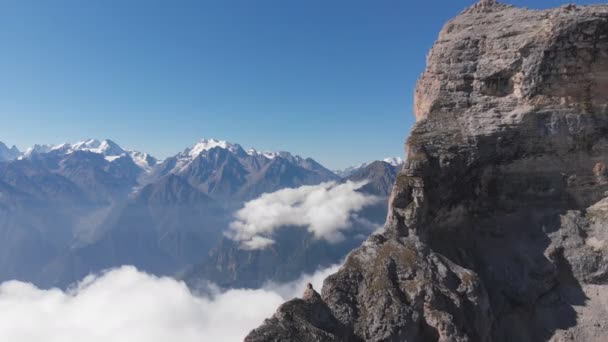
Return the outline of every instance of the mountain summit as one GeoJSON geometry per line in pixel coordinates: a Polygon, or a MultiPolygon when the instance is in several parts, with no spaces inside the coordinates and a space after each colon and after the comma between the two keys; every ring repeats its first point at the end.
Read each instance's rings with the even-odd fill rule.
{"type": "Polygon", "coordinates": [[[16,146],[12,146],[11,148],[8,148],[4,143],[0,142],[0,162],[3,161],[8,161],[16,159],[20,156],[21,156],[21,152],[19,150],[16,146]]]}

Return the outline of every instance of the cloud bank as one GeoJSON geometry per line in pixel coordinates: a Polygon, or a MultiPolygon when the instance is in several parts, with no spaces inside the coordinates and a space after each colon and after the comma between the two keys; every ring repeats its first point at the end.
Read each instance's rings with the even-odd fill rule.
{"type": "Polygon", "coordinates": [[[301,295],[306,282],[311,282],[319,289],[323,279],[339,267],[334,266],[311,275],[302,276],[298,281],[286,284],[270,284],[263,289],[253,290],[236,289],[214,294],[208,297],[194,296],[183,283],[170,278],[160,278],[141,272],[130,266],[125,266],[97,276],[89,276],[73,288],[65,292],[57,289],[43,290],[27,283],[11,281],[0,284],[0,341],[27,342],[162,342],[241,341],[250,330],[260,325],[264,319],[270,317],[282,302],[301,295]]]}
{"type": "Polygon", "coordinates": [[[379,198],[356,191],[367,182],[348,182],[341,184],[330,182],[312,186],[304,186],[293,189],[284,189],[271,193],[264,194],[258,198],[246,203],[244,207],[235,213],[235,220],[230,225],[227,236],[236,241],[240,241],[243,249],[262,249],[274,243],[272,239],[272,233],[279,228],[286,226],[306,227],[317,239],[324,239],[330,242],[341,242],[344,238],[342,231],[352,226],[352,220],[357,212],[366,206],[376,203],[379,198]]]}

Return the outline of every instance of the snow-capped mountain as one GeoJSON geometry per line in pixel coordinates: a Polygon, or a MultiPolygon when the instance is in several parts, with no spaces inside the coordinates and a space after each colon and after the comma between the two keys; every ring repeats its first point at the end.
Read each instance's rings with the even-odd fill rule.
{"type": "Polygon", "coordinates": [[[195,160],[200,156],[208,153],[209,150],[218,149],[224,150],[236,155],[246,154],[240,145],[231,143],[223,140],[209,139],[201,139],[191,147],[187,148],[182,152],[173,157],[171,157],[164,161],[163,164],[172,166],[170,167],[172,168],[161,171],[162,175],[170,173],[175,174],[179,173],[186,169],[195,160]]]}
{"type": "Polygon", "coordinates": [[[201,154],[202,152],[210,150],[214,148],[219,148],[228,150],[233,153],[237,153],[241,151],[242,147],[238,144],[231,143],[224,140],[208,139],[203,138],[196,143],[192,148],[187,149],[187,153],[193,158],[195,158],[201,154]]]}
{"type": "MultiPolygon", "coordinates": [[[[342,178],[346,178],[350,176],[356,172],[367,167],[376,161],[370,162],[366,162],[359,165],[352,166],[341,170],[334,170],[333,172],[342,178]]],[[[401,166],[404,162],[403,158],[397,157],[388,157],[381,160],[376,160],[378,161],[382,161],[394,167],[401,166]]]]}
{"type": "Polygon", "coordinates": [[[110,140],[104,140],[100,141],[95,139],[88,139],[90,140],[81,141],[74,144],[63,144],[55,148],[58,149],[66,148],[69,152],[76,151],[88,151],[90,152],[104,155],[108,161],[112,161],[114,159],[124,155],[128,152],[124,150],[118,145],[114,142],[110,140]]]}
{"type": "Polygon", "coordinates": [[[50,152],[53,148],[55,146],[51,145],[42,144],[44,145],[42,145],[36,144],[26,149],[25,153],[20,157],[29,157],[35,154],[41,154],[50,152]]]}
{"type": "Polygon", "coordinates": [[[156,158],[152,156],[147,153],[136,151],[126,151],[136,165],[146,172],[150,172],[159,162],[156,158]]]}
{"type": "Polygon", "coordinates": [[[4,161],[8,161],[16,159],[21,155],[21,153],[17,147],[15,146],[10,147],[12,148],[8,148],[4,143],[0,142],[0,162],[4,161]]]}
{"type": "Polygon", "coordinates": [[[35,145],[27,149],[22,157],[27,158],[37,154],[54,153],[66,154],[71,154],[77,151],[84,151],[102,155],[108,162],[113,162],[123,157],[129,157],[138,167],[144,171],[149,172],[159,162],[153,157],[147,153],[131,150],[125,150],[116,143],[108,139],[101,140],[93,139],[89,139],[73,143],[66,143],[55,145],[35,145]]]}
{"type": "Polygon", "coordinates": [[[404,161],[402,158],[398,157],[389,157],[384,159],[383,160],[383,161],[393,166],[398,166],[404,163],[404,161]]]}
{"type": "Polygon", "coordinates": [[[168,158],[158,165],[153,171],[149,181],[155,181],[170,174],[174,174],[187,179],[189,183],[213,198],[230,201],[240,201],[253,198],[265,192],[269,192],[288,187],[296,187],[301,185],[316,184],[326,181],[339,179],[336,175],[312,159],[302,157],[286,152],[262,152],[252,148],[246,151],[238,144],[216,139],[202,139],[195,144],[173,157],[168,158]]]}
{"type": "Polygon", "coordinates": [[[191,147],[186,149],[176,156],[177,160],[176,167],[173,171],[173,173],[177,173],[189,165],[194,160],[198,157],[216,148],[225,150],[238,157],[245,158],[248,156],[253,157],[261,157],[270,160],[277,158],[282,158],[292,163],[300,165],[305,164],[307,159],[303,158],[298,155],[294,155],[289,152],[283,151],[260,151],[254,148],[249,148],[246,152],[240,144],[228,142],[224,140],[210,139],[203,138],[196,143],[191,147]]]}

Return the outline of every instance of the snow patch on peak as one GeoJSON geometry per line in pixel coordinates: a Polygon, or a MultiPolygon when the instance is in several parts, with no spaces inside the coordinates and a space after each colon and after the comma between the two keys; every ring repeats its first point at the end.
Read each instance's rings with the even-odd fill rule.
{"type": "Polygon", "coordinates": [[[389,157],[384,159],[383,160],[383,161],[393,166],[398,166],[404,163],[404,161],[402,158],[398,157],[389,157]]]}
{"type": "Polygon", "coordinates": [[[259,155],[264,157],[268,159],[274,159],[278,157],[280,157],[288,160],[291,162],[298,163],[304,160],[301,156],[291,154],[290,152],[282,151],[274,152],[276,151],[259,151],[253,148],[251,148],[247,150],[247,154],[254,156],[255,155],[259,155]]]}
{"type": "Polygon", "coordinates": [[[112,157],[121,156],[127,153],[119,145],[112,141],[107,139],[101,141],[94,139],[89,139],[87,140],[81,141],[71,145],[71,150],[74,151],[89,151],[89,152],[101,154],[108,157],[112,157]]]}
{"type": "Polygon", "coordinates": [[[112,162],[124,156],[124,155],[115,155],[111,156],[104,156],[104,160],[105,158],[108,162],[112,162]]]}
{"type": "Polygon", "coordinates": [[[99,140],[95,139],[88,139],[86,140],[80,141],[70,145],[73,149],[78,150],[91,149],[95,149],[99,147],[101,143],[99,140]]]}
{"type": "Polygon", "coordinates": [[[46,153],[50,152],[53,148],[55,146],[49,145],[42,145],[36,144],[31,147],[28,148],[24,154],[25,157],[28,157],[34,154],[39,154],[46,153]]]}
{"type": "Polygon", "coordinates": [[[173,169],[172,173],[179,173],[185,169],[197,158],[206,151],[208,151],[217,148],[225,149],[234,154],[238,154],[243,148],[238,144],[231,143],[227,141],[210,138],[211,139],[203,138],[190,148],[185,149],[183,152],[179,153],[176,157],[177,158],[176,165],[173,169]]]}
{"type": "Polygon", "coordinates": [[[247,150],[247,154],[253,156],[262,156],[268,159],[274,159],[279,156],[280,156],[280,152],[266,151],[259,151],[253,148],[251,148],[247,150]]]}
{"type": "Polygon", "coordinates": [[[52,151],[68,151],[72,148],[71,144],[67,143],[63,143],[61,144],[52,146],[49,152],[52,151]]]}
{"type": "Polygon", "coordinates": [[[157,159],[146,153],[141,152],[137,151],[128,151],[128,153],[135,164],[142,169],[147,172],[151,171],[154,166],[160,162],[157,159]]]}
{"type": "Polygon", "coordinates": [[[280,152],[266,151],[261,153],[263,156],[269,159],[274,159],[280,156],[281,156],[280,152]]]}
{"type": "Polygon", "coordinates": [[[233,153],[235,153],[240,149],[241,149],[240,145],[231,143],[224,140],[217,140],[212,138],[210,139],[202,139],[194,145],[191,149],[187,150],[187,154],[192,158],[198,157],[202,152],[210,150],[217,147],[228,150],[233,153]]]}

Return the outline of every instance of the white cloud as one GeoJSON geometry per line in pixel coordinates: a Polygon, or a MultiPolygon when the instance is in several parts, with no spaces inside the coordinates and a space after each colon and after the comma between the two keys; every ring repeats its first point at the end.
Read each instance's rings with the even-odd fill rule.
{"type": "Polygon", "coordinates": [[[271,239],[265,237],[259,236],[254,236],[249,239],[245,241],[242,242],[242,245],[243,249],[251,250],[262,249],[263,249],[275,243],[275,241],[271,239]]]}
{"type": "Polygon", "coordinates": [[[231,223],[227,236],[237,241],[241,241],[243,249],[259,249],[267,247],[274,242],[271,238],[273,232],[284,226],[295,226],[307,228],[316,238],[325,239],[330,242],[337,242],[342,241],[344,237],[342,231],[352,226],[352,220],[356,212],[367,206],[377,202],[379,198],[355,191],[363,186],[366,182],[348,182],[341,184],[330,182],[312,186],[304,186],[293,189],[284,189],[271,193],[263,194],[258,198],[246,203],[244,207],[235,213],[236,220],[231,223]]]}
{"type": "Polygon", "coordinates": [[[170,278],[161,278],[137,271],[134,267],[125,266],[94,277],[88,277],[75,287],[67,291],[39,289],[30,284],[16,281],[11,281],[0,284],[0,341],[25,342],[155,342],[178,341],[182,342],[219,341],[241,341],[248,332],[262,323],[264,319],[270,317],[283,301],[301,295],[305,282],[313,282],[318,289],[327,274],[336,270],[337,266],[302,277],[296,282],[279,285],[270,284],[263,289],[253,290],[239,289],[216,293],[209,297],[194,296],[183,283],[170,278]]]}

